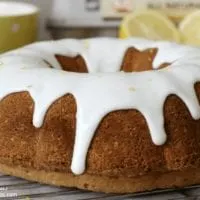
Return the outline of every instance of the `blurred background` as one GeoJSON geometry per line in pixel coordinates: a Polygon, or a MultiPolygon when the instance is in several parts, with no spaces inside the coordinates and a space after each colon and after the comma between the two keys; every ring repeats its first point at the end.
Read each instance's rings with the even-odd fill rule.
{"type": "MultiPolygon", "coordinates": [[[[200,45],[200,12],[200,0],[15,0],[15,2],[23,2],[36,5],[39,9],[39,16],[37,34],[38,32],[37,40],[44,40],[64,38],[80,38],[104,36],[125,38],[133,36],[151,39],[169,40],[191,44],[200,45]],[[148,12],[142,13],[144,9],[148,9],[160,12],[163,16],[148,12]],[[186,17],[195,11],[199,13],[192,16],[186,17]],[[134,15],[139,11],[139,17],[134,15]],[[179,27],[182,20],[185,22],[181,24],[181,28],[179,27]],[[189,41],[191,37],[193,41],[189,41]],[[184,18],[188,18],[185,21],[184,18]]],[[[3,2],[10,2],[10,0],[3,0],[3,2]]],[[[0,50],[1,48],[1,41],[0,43],[0,50]]],[[[0,20],[1,18],[1,12],[0,14],[0,20]]]]}

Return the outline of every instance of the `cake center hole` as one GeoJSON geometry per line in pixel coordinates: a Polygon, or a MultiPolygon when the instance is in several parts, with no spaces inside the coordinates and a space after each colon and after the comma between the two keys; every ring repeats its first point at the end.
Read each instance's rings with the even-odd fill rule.
{"type": "MultiPolygon", "coordinates": [[[[156,69],[153,68],[153,62],[158,52],[158,48],[151,48],[140,51],[133,47],[130,47],[126,52],[123,59],[121,66],[120,71],[129,72],[137,72],[160,69],[166,67],[170,65],[170,63],[163,63],[156,69]]],[[[81,73],[88,73],[88,70],[87,65],[84,59],[81,55],[75,56],[77,57],[72,57],[60,55],[55,55],[55,56],[57,60],[60,64],[63,70],[65,71],[81,73]]]]}

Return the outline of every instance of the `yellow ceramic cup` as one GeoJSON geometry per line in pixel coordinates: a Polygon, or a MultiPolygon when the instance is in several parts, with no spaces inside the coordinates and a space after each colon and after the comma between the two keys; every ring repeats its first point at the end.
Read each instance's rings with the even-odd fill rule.
{"type": "Polygon", "coordinates": [[[34,42],[37,38],[37,21],[38,14],[39,12],[37,7],[36,6],[24,3],[13,2],[9,2],[3,1],[4,2],[0,2],[0,53],[34,42]]]}

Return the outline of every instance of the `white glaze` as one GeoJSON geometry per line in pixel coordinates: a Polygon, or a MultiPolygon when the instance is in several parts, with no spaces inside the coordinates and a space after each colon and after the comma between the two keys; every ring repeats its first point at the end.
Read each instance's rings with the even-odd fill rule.
{"type": "Polygon", "coordinates": [[[194,83],[200,80],[200,50],[193,47],[182,46],[177,44],[165,42],[155,42],[139,39],[118,40],[109,38],[95,38],[97,39],[79,40],[63,40],[52,42],[44,42],[33,44],[17,50],[4,54],[0,56],[0,100],[9,94],[15,92],[28,91],[33,99],[35,104],[33,119],[33,125],[36,127],[41,127],[46,113],[51,104],[64,95],[70,93],[74,95],[77,104],[76,125],[76,136],[71,168],[74,174],[80,174],[84,172],[87,152],[96,129],[103,117],[111,111],[126,109],[137,109],[143,114],[149,127],[152,140],[156,145],[161,145],[165,143],[166,137],[164,126],[163,108],[166,98],[171,94],[175,94],[183,100],[188,108],[192,116],[195,120],[200,118],[200,107],[194,89],[194,83]],[[134,47],[140,50],[148,48],[158,48],[159,50],[153,64],[154,68],[158,67],[162,63],[169,62],[173,64],[163,69],[154,71],[126,73],[122,72],[117,72],[120,68],[124,54],[128,47],[134,47]],[[79,54],[83,56],[88,67],[90,74],[86,74],[67,72],[59,70],[61,67],[55,58],[55,54],[74,56],[79,54]],[[46,60],[57,69],[51,69],[44,60],[46,60]]]}

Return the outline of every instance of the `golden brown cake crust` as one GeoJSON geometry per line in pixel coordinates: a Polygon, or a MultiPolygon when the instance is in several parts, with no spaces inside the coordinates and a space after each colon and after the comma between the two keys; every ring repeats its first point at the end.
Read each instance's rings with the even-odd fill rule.
{"type": "MultiPolygon", "coordinates": [[[[147,124],[144,118],[140,112],[136,110],[121,110],[110,113],[103,118],[97,129],[89,150],[87,158],[87,166],[84,175],[76,176],[72,175],[70,168],[74,143],[76,124],[76,101],[71,94],[67,94],[52,104],[47,113],[42,128],[36,128],[32,125],[32,121],[34,104],[30,96],[27,92],[20,92],[9,95],[0,102],[0,171],[33,180],[60,185],[73,186],[108,192],[128,192],[141,191],[159,188],[178,186],[183,186],[200,183],[200,179],[196,178],[192,172],[196,172],[199,176],[200,160],[200,120],[193,120],[187,108],[180,98],[174,95],[169,96],[166,101],[164,106],[165,128],[168,138],[166,144],[159,146],[155,146],[152,142],[147,124]],[[179,177],[186,177],[187,182],[181,179],[179,183],[173,184],[172,177],[176,175],[179,177]],[[152,177],[147,184],[144,180],[138,187],[135,182],[152,177]],[[51,175],[44,179],[45,175],[50,174],[55,175],[57,181],[52,182],[51,175]],[[124,185],[126,181],[131,184],[119,190],[119,183],[124,185]],[[158,180],[154,177],[162,177],[158,183],[152,185],[152,182],[158,180]],[[70,181],[63,178],[68,176],[73,177],[70,181]],[[93,187],[94,180],[101,183],[93,187]],[[113,182],[116,182],[116,188],[112,189],[113,182]],[[91,185],[86,187],[84,184],[91,185]],[[124,180],[119,182],[115,180],[124,180]],[[168,177],[168,181],[164,181],[168,177]],[[106,187],[109,183],[110,187],[106,187]]],[[[196,84],[195,88],[199,101],[200,99],[200,84],[196,84]]]]}
{"type": "Polygon", "coordinates": [[[125,193],[136,192],[149,191],[155,189],[162,189],[183,187],[189,185],[193,185],[200,182],[200,169],[197,169],[185,171],[175,171],[167,173],[159,173],[149,174],[132,178],[122,177],[111,177],[91,175],[86,174],[78,176],[75,176],[70,173],[56,172],[49,172],[42,170],[38,170],[26,168],[16,167],[0,164],[0,171],[6,174],[17,176],[30,180],[59,186],[73,187],[77,187],[81,189],[86,189],[95,191],[99,192],[114,193],[125,193]]]}
{"type": "Polygon", "coordinates": [[[154,48],[153,50],[152,48],[144,50],[145,51],[140,51],[133,47],[129,48],[128,48],[124,56],[123,62],[122,63],[121,70],[125,71],[126,72],[131,72],[135,71],[139,72],[148,70],[152,70],[152,64],[155,57],[157,53],[158,49],[154,48]]]}
{"type": "Polygon", "coordinates": [[[83,58],[79,55],[75,57],[70,57],[59,55],[55,55],[56,58],[61,65],[63,70],[65,71],[74,72],[82,73],[86,73],[88,72],[86,64],[83,58]]]}
{"type": "MultiPolygon", "coordinates": [[[[158,52],[158,49],[156,48],[151,48],[140,51],[133,47],[129,48],[128,48],[124,56],[123,62],[122,63],[121,70],[125,72],[139,72],[153,70],[153,62],[158,52]]],[[[163,63],[157,68],[159,69],[164,68],[170,65],[170,63],[163,63]]]]}
{"type": "MultiPolygon", "coordinates": [[[[134,110],[115,111],[104,117],[97,130],[88,154],[87,161],[87,169],[84,175],[97,176],[104,178],[120,178],[126,179],[150,175],[155,172],[159,174],[192,170],[197,170],[200,166],[200,121],[193,120],[183,102],[177,96],[170,96],[166,101],[164,110],[165,116],[165,126],[168,137],[167,143],[162,146],[157,146],[152,143],[147,125],[144,118],[138,111],[134,110]]],[[[71,173],[70,167],[74,142],[76,105],[75,100],[72,95],[66,95],[55,102],[48,111],[42,128],[38,129],[34,128],[32,124],[33,103],[31,98],[28,93],[23,92],[9,95],[0,102],[0,147],[1,145],[0,156],[1,164],[7,165],[14,168],[21,167],[30,170],[42,170],[47,172],[57,172],[67,174],[71,173]]],[[[199,95],[200,93],[200,83],[196,88],[199,95]]],[[[47,183],[51,183],[51,180],[46,180],[47,183]]],[[[129,191],[120,191],[124,193],[129,191]]]]}

